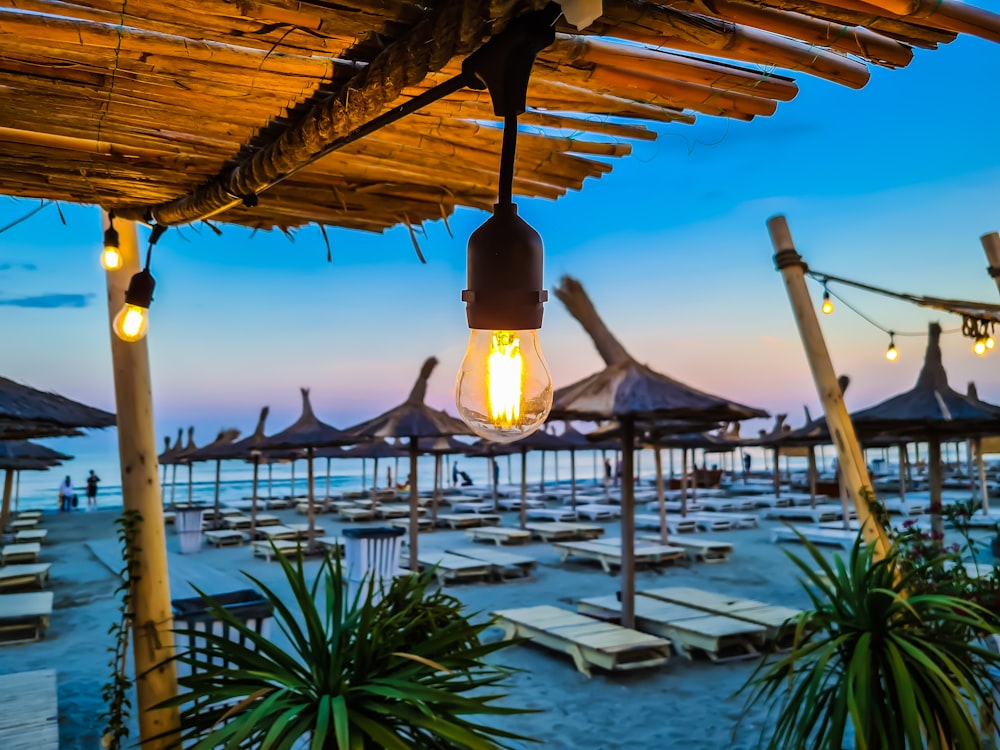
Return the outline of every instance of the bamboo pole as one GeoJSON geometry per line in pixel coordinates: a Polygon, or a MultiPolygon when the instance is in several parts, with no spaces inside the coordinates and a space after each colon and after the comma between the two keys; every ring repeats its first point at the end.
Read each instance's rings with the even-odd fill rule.
{"type": "Polygon", "coordinates": [[[656,475],[656,485],[658,509],[660,526],[660,543],[666,545],[668,540],[667,514],[665,504],[665,486],[662,468],[662,449],[655,447],[654,451],[656,475]]]}
{"type": "Polygon", "coordinates": [[[571,469],[571,507],[575,508],[576,504],[576,488],[577,490],[576,474],[575,449],[570,449],[571,469]]]}
{"type": "Polygon", "coordinates": [[[493,503],[493,510],[495,513],[498,509],[498,494],[497,477],[498,469],[495,455],[489,455],[489,463],[490,473],[489,480],[491,488],[493,503]]]}
{"type": "MultiPolygon", "coordinates": [[[[14,504],[15,512],[19,512],[20,481],[21,477],[21,471],[19,470],[15,472],[15,485],[14,504]]],[[[0,530],[2,530],[4,526],[0,525],[0,530]]]]}
{"type": "Polygon", "coordinates": [[[252,493],[251,500],[251,514],[250,539],[253,540],[256,534],[256,522],[258,494],[259,468],[261,455],[258,451],[254,451],[252,455],[253,467],[252,493]]]}
{"type": "Polygon", "coordinates": [[[635,563],[634,554],[635,532],[634,495],[634,472],[633,453],[635,438],[634,416],[626,415],[620,419],[622,452],[621,519],[621,625],[626,628],[635,628],[635,563]]]}
{"type": "MultiPolygon", "coordinates": [[[[141,740],[149,750],[163,750],[176,742],[180,727],[178,708],[153,709],[158,704],[177,695],[176,664],[169,660],[174,654],[173,619],[167,563],[165,529],[159,487],[147,339],[126,343],[109,330],[114,378],[123,510],[137,512],[143,520],[137,525],[134,544],[137,549],[130,581],[133,616],[132,629],[133,657],[135,666],[136,706],[141,740]]],[[[130,279],[140,268],[140,255],[135,223],[119,220],[116,224],[119,236],[122,265],[119,270],[106,272],[109,325],[119,311],[130,279]]],[[[102,230],[108,226],[107,215],[102,214],[102,230]]]]}
{"type": "Polygon", "coordinates": [[[989,263],[987,270],[989,274],[994,280],[1000,292],[1000,233],[994,232],[982,235],[980,238],[987,258],[989,263]]]}
{"type": "Polygon", "coordinates": [[[289,497],[294,502],[296,495],[296,477],[295,473],[296,459],[293,457],[290,462],[290,484],[289,497]]]}
{"type": "Polygon", "coordinates": [[[419,523],[418,480],[417,474],[419,450],[418,438],[410,436],[409,453],[410,473],[409,482],[409,553],[410,569],[415,572],[419,570],[418,552],[419,538],[419,523]]]}
{"type": "Polygon", "coordinates": [[[331,466],[332,460],[329,456],[326,459],[326,473],[325,496],[325,500],[327,503],[330,501],[331,473],[331,466]]]}
{"type": "Polygon", "coordinates": [[[682,447],[681,452],[681,516],[686,518],[687,514],[687,490],[688,486],[687,455],[687,449],[682,447]]]}
{"type": "Polygon", "coordinates": [[[988,517],[990,513],[989,506],[989,495],[983,455],[982,438],[976,438],[976,459],[982,496],[982,506],[983,514],[988,517]]]}
{"type": "Polygon", "coordinates": [[[268,463],[268,481],[267,485],[268,491],[268,499],[273,501],[273,463],[268,463]]]}
{"type": "Polygon", "coordinates": [[[773,460],[773,485],[775,497],[780,497],[781,486],[780,463],[780,449],[776,447],[772,450],[773,460]]]}
{"type": "Polygon", "coordinates": [[[314,448],[310,446],[306,450],[307,470],[307,485],[308,521],[306,552],[307,555],[314,553],[315,524],[314,462],[314,448]]]}
{"type": "Polygon", "coordinates": [[[434,484],[431,501],[432,509],[432,528],[436,527],[437,511],[440,490],[442,482],[442,459],[443,457],[441,453],[435,453],[434,460],[434,484]]]}
{"type": "Polygon", "coordinates": [[[215,480],[214,503],[213,505],[214,509],[212,528],[217,529],[221,528],[220,513],[220,494],[221,472],[221,459],[216,459],[216,465],[215,480]]]}
{"type": "Polygon", "coordinates": [[[900,500],[905,503],[906,491],[906,474],[907,454],[905,444],[901,444],[899,447],[899,482],[900,486],[899,491],[900,500]]]}
{"type": "Polygon", "coordinates": [[[520,450],[521,454],[521,500],[519,512],[519,517],[520,527],[522,530],[526,528],[527,516],[526,517],[527,483],[527,452],[526,448],[522,446],[520,450]]]}
{"type": "MultiPolygon", "coordinates": [[[[3,492],[2,507],[0,507],[0,539],[6,530],[10,519],[10,507],[13,484],[13,477],[14,471],[8,468],[5,473],[3,492]]],[[[61,499],[60,501],[60,509],[61,507],[61,499]]]]}
{"type": "Polygon", "coordinates": [[[944,530],[944,525],[942,513],[942,483],[941,462],[942,458],[941,443],[937,438],[932,436],[928,440],[928,473],[930,502],[929,509],[931,521],[932,544],[939,547],[943,544],[944,530]]]}
{"type": "Polygon", "coordinates": [[[890,544],[885,531],[869,511],[867,498],[874,495],[854,428],[843,400],[843,396],[804,277],[806,266],[796,250],[784,216],[774,216],[767,222],[775,252],[775,262],[784,279],[789,297],[827,422],[837,453],[843,482],[855,508],[865,541],[874,546],[875,559],[882,559],[888,552],[890,544]]]}
{"type": "Polygon", "coordinates": [[[815,509],[817,502],[817,478],[816,455],[815,446],[808,446],[808,478],[811,507],[815,509]]]}

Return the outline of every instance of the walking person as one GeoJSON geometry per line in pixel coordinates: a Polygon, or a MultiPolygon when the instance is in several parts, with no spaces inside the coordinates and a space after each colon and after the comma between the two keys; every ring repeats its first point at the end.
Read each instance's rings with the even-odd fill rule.
{"type": "Polygon", "coordinates": [[[59,488],[60,512],[71,512],[74,495],[73,485],[70,476],[67,475],[59,488]]]}
{"type": "Polygon", "coordinates": [[[459,478],[459,472],[457,462],[457,460],[453,462],[452,475],[452,487],[457,486],[459,478]]]}
{"type": "Polygon", "coordinates": [[[90,470],[89,476],[87,477],[86,484],[87,505],[88,511],[92,506],[95,510],[97,506],[97,497],[98,483],[100,482],[100,478],[95,474],[94,470],[90,470]]]}

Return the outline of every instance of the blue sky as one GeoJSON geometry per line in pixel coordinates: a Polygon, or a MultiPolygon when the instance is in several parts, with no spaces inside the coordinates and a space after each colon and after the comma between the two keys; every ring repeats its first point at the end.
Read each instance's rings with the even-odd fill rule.
{"type": "MultiPolygon", "coordinates": [[[[935,52],[917,50],[912,66],[898,71],[874,69],[872,82],[859,92],[800,75],[800,96],[779,106],[776,116],[744,124],[703,117],[696,126],[665,126],[657,142],[636,144],[634,154],[616,163],[614,172],[557,202],[521,201],[521,214],[541,232],[546,246],[546,278],[550,289],[564,272],[579,277],[610,326],[636,358],[695,386],[801,420],[802,405],[818,403],[780,277],[773,269],[765,221],[777,212],[786,214],[800,251],[814,268],[906,291],[996,301],[998,292],[987,275],[979,235],[1000,229],[1000,98],[992,95],[1000,68],[1000,46],[964,38],[935,52]]],[[[225,227],[221,238],[206,229],[168,232],[154,251],[152,271],[158,281],[149,334],[158,435],[194,423],[202,443],[224,425],[250,430],[261,405],[272,406],[272,428],[282,428],[298,414],[298,386],[311,386],[320,417],[343,427],[398,403],[406,394],[424,357],[434,354],[442,361],[431,382],[428,401],[453,412],[454,377],[468,337],[461,300],[467,236],[487,215],[463,209],[451,219],[452,238],[441,222],[429,224],[420,242],[428,265],[419,264],[405,228],[378,235],[332,230],[333,263],[316,228],[297,231],[294,244],[282,235],[225,227]]],[[[51,207],[0,236],[0,339],[4,343],[3,375],[113,409],[104,277],[97,261],[100,233],[96,208],[66,206],[66,226],[51,207]],[[33,307],[22,300],[61,294],[59,307],[33,307]]],[[[853,376],[848,406],[862,407],[913,385],[924,347],[924,338],[899,338],[900,361],[890,366],[882,357],[888,337],[842,308],[822,321],[837,369],[853,376]]],[[[602,366],[588,338],[554,298],[547,307],[542,342],[556,386],[566,384],[602,366]]],[[[975,379],[983,397],[1000,403],[1000,354],[977,360],[959,335],[945,337],[945,363],[956,388],[975,379]]],[[[847,290],[846,297],[886,326],[901,331],[925,331],[930,319],[953,329],[956,319],[847,290]]],[[[2,199],[0,226],[28,211],[34,203],[2,199]]]]}

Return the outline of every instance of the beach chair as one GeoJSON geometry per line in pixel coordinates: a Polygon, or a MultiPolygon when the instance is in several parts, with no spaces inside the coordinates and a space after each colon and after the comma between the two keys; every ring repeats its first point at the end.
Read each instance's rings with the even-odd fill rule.
{"type": "Polygon", "coordinates": [[[495,511],[494,505],[492,500],[486,501],[479,500],[475,501],[460,501],[451,503],[451,509],[455,514],[464,513],[484,513],[490,511],[495,511]]]}
{"type": "Polygon", "coordinates": [[[369,508],[351,507],[340,509],[339,514],[342,519],[349,522],[367,521],[375,519],[375,513],[369,508]]]}
{"type": "MultiPolygon", "coordinates": [[[[667,516],[667,527],[669,532],[673,534],[693,533],[697,531],[697,524],[694,520],[686,518],[680,518],[667,516]]],[[[660,519],[659,515],[649,514],[636,514],[635,521],[636,528],[649,528],[660,529],[660,519]]]]}
{"type": "Polygon", "coordinates": [[[891,513],[910,516],[911,515],[920,515],[928,512],[929,508],[929,501],[918,499],[909,499],[903,500],[897,497],[883,500],[882,502],[887,511],[891,513]]]}
{"type": "MultiPolygon", "coordinates": [[[[606,573],[612,574],[612,567],[621,567],[621,553],[620,540],[612,541],[596,540],[591,541],[557,542],[552,543],[553,548],[559,553],[561,562],[565,563],[572,556],[598,561],[606,573]]],[[[636,545],[634,552],[634,560],[637,565],[657,565],[675,562],[685,558],[686,554],[681,548],[664,545],[645,545],[636,545]]]]}
{"type": "MultiPolygon", "coordinates": [[[[410,507],[408,503],[389,503],[377,506],[375,512],[376,516],[383,519],[400,518],[408,517],[410,513],[410,507]]],[[[422,515],[426,512],[422,509],[418,509],[418,514],[422,515]]]]}
{"type": "Polygon", "coordinates": [[[534,537],[545,542],[558,541],[569,541],[581,539],[592,539],[603,535],[604,530],[601,526],[563,522],[537,522],[526,524],[526,529],[531,532],[534,537]]]}
{"type": "Polygon", "coordinates": [[[537,565],[537,561],[533,558],[487,547],[476,546],[448,548],[447,553],[483,562],[491,566],[491,571],[493,576],[502,580],[512,576],[528,577],[537,565]]]}
{"type": "MultiPolygon", "coordinates": [[[[678,650],[691,660],[696,652],[704,653],[712,661],[719,662],[756,657],[759,653],[758,648],[765,643],[765,628],[742,620],[644,596],[636,596],[634,611],[637,630],[669,639],[678,650]]],[[[616,595],[584,598],[577,602],[578,612],[608,619],[618,619],[621,615],[621,604],[616,595]]]]}
{"type": "Polygon", "coordinates": [[[31,587],[43,589],[47,584],[51,567],[51,563],[31,563],[25,564],[3,565],[0,569],[0,592],[31,587]]]}
{"type": "Polygon", "coordinates": [[[843,509],[840,505],[832,504],[819,504],[815,508],[803,506],[767,509],[764,516],[771,519],[786,520],[805,520],[818,523],[843,519],[844,515],[843,509]]]}
{"type": "MultiPolygon", "coordinates": [[[[693,536],[683,538],[671,537],[668,543],[672,546],[683,548],[691,559],[709,563],[726,562],[734,552],[734,547],[731,543],[706,539],[702,537],[693,536]]],[[[649,534],[641,534],[636,536],[637,540],[653,543],[659,543],[659,537],[649,534]]]]}
{"type": "Polygon", "coordinates": [[[15,543],[29,543],[36,542],[40,544],[44,544],[47,538],[48,533],[48,529],[36,529],[38,528],[19,531],[14,534],[14,539],[15,543]]]}
{"type": "MultiPolygon", "coordinates": [[[[297,534],[299,539],[305,539],[309,532],[309,523],[290,523],[286,525],[286,527],[297,534]]],[[[321,536],[325,534],[325,529],[321,525],[313,523],[313,532],[314,536],[321,536]]]]}
{"type": "Polygon", "coordinates": [[[569,506],[557,508],[547,508],[543,507],[535,508],[530,508],[526,510],[526,518],[533,520],[546,520],[555,522],[566,521],[574,521],[578,518],[575,509],[569,506]]]}
{"type": "Polygon", "coordinates": [[[257,538],[267,540],[296,540],[300,537],[299,530],[283,525],[265,527],[256,529],[257,538]]]}
{"type": "Polygon", "coordinates": [[[784,495],[778,496],[763,494],[758,495],[734,495],[730,498],[738,502],[738,506],[742,509],[751,510],[758,508],[787,507],[793,504],[790,498],[784,495]]]}
{"type": "Polygon", "coordinates": [[[569,654],[580,672],[590,678],[594,667],[610,671],[620,671],[656,667],[667,663],[670,655],[670,641],[549,605],[500,610],[491,613],[503,629],[505,638],[524,638],[553,650],[569,654]]]}
{"type": "Polygon", "coordinates": [[[203,532],[203,536],[204,540],[215,547],[230,546],[241,546],[245,541],[245,537],[243,533],[239,531],[231,529],[225,529],[223,530],[212,530],[203,532]]]}
{"type": "Polygon", "coordinates": [[[38,510],[23,510],[16,513],[16,519],[30,519],[32,518],[41,520],[42,515],[42,511],[38,510]]]}
{"type": "Polygon", "coordinates": [[[48,628],[53,604],[53,593],[49,591],[5,594],[0,599],[0,641],[9,644],[36,641],[43,637],[44,631],[48,628]]]}
{"type": "MultiPolygon", "coordinates": [[[[335,507],[337,503],[328,503],[315,500],[313,510],[314,515],[336,512],[340,509],[335,507]]],[[[305,515],[309,514],[309,502],[301,503],[296,504],[295,509],[298,514],[305,515]]],[[[348,503],[347,506],[354,507],[354,503],[348,503]]]]}
{"type": "MultiPolygon", "coordinates": [[[[417,560],[422,571],[432,567],[441,587],[450,582],[481,580],[491,575],[492,569],[490,564],[479,560],[447,553],[430,551],[420,551],[417,560]]],[[[404,550],[401,565],[408,567],[409,563],[408,552],[404,550]]]]}
{"type": "Polygon", "coordinates": [[[281,525],[281,519],[277,516],[269,514],[257,514],[255,519],[256,523],[256,527],[260,528],[261,527],[276,526],[281,525]]]}
{"type": "Polygon", "coordinates": [[[836,529],[813,526],[798,526],[793,528],[783,527],[772,528],[771,537],[772,543],[784,542],[788,541],[797,542],[802,541],[796,532],[801,533],[804,538],[815,544],[838,546],[846,550],[851,549],[858,535],[857,531],[846,529],[836,529]]]}
{"type": "Polygon", "coordinates": [[[531,541],[531,532],[527,530],[508,528],[497,526],[486,526],[467,529],[465,532],[472,540],[485,540],[494,542],[498,546],[505,544],[522,544],[531,541]]]}
{"type": "Polygon", "coordinates": [[[578,516],[590,520],[612,520],[620,515],[620,509],[616,506],[604,504],[582,504],[576,506],[575,509],[578,516]]]}
{"type": "Polygon", "coordinates": [[[0,547],[0,565],[5,565],[13,563],[32,563],[37,562],[41,551],[41,547],[39,543],[35,542],[10,544],[0,547]]]}
{"type": "Polygon", "coordinates": [[[455,514],[438,514],[437,521],[439,526],[445,526],[455,529],[476,527],[480,526],[497,525],[501,522],[502,518],[498,515],[475,513],[457,513],[455,514]]]}
{"type": "Polygon", "coordinates": [[[326,552],[331,555],[341,556],[343,553],[343,543],[341,538],[332,536],[324,536],[316,539],[317,544],[326,552]]]}
{"type": "MultiPolygon", "coordinates": [[[[432,518],[420,516],[417,520],[418,532],[428,532],[434,530],[434,522],[432,518]]],[[[391,527],[402,528],[408,531],[410,527],[410,518],[393,518],[386,523],[391,527]]]]}
{"type": "Polygon", "coordinates": [[[18,517],[18,518],[9,522],[8,528],[11,533],[15,533],[36,528],[40,522],[40,518],[34,517],[24,518],[18,517]]]}
{"type": "Polygon", "coordinates": [[[228,515],[223,518],[223,523],[229,530],[249,530],[251,526],[251,519],[249,516],[239,515],[228,515]]]}
{"type": "Polygon", "coordinates": [[[723,514],[708,513],[704,514],[698,513],[690,513],[682,520],[693,522],[697,528],[703,531],[715,532],[728,531],[733,530],[735,526],[732,520],[727,517],[721,517],[723,514]]]}
{"type": "Polygon", "coordinates": [[[686,587],[665,587],[636,592],[642,597],[648,597],[663,601],[704,610],[714,614],[719,614],[753,623],[765,628],[765,639],[782,647],[789,645],[788,641],[794,635],[795,619],[802,614],[801,610],[768,604],[757,600],[732,597],[722,594],[686,587]]]}
{"type": "Polygon", "coordinates": [[[7,750],[59,750],[58,703],[56,671],[49,669],[0,675],[0,694],[4,697],[0,712],[0,748],[7,750]]]}
{"type": "Polygon", "coordinates": [[[708,521],[730,521],[732,529],[753,528],[759,528],[760,518],[756,513],[736,512],[713,512],[706,511],[689,514],[687,518],[692,518],[699,522],[708,521]]]}
{"type": "MultiPolygon", "coordinates": [[[[498,509],[506,511],[519,511],[522,505],[520,497],[514,498],[499,498],[497,502],[498,509]]],[[[526,498],[524,504],[527,509],[540,509],[546,507],[544,502],[539,499],[526,498]]]]}
{"type": "MultiPolygon", "coordinates": [[[[740,505],[744,505],[747,502],[730,497],[709,497],[705,498],[699,497],[700,510],[715,512],[727,512],[736,511],[740,505]]],[[[752,510],[754,506],[751,504],[748,510],[752,510]]]]}
{"type": "Polygon", "coordinates": [[[279,554],[287,558],[294,557],[304,552],[302,543],[298,541],[285,540],[265,541],[258,540],[251,542],[253,556],[264,557],[269,562],[279,554]]]}

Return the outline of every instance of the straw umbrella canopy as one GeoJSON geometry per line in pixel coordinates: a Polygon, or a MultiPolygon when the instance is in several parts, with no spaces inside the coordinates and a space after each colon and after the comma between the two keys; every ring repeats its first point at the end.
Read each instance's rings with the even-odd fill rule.
{"type": "Polygon", "coordinates": [[[0,509],[0,534],[6,529],[9,519],[11,497],[15,473],[24,470],[47,470],[72,457],[26,440],[1,440],[0,445],[0,468],[5,470],[2,505],[0,509]]]}
{"type": "Polygon", "coordinates": [[[114,426],[116,422],[115,415],[50,392],[42,391],[0,376],[0,439],[24,439],[34,437],[49,437],[79,435],[79,429],[98,429],[114,426]]]}
{"type": "Polygon", "coordinates": [[[185,460],[190,464],[195,462],[215,460],[215,470],[213,527],[217,529],[220,525],[219,510],[220,500],[221,466],[222,458],[215,450],[229,447],[239,438],[240,430],[233,428],[219,430],[215,440],[187,455],[185,460]]]}
{"type": "Polygon", "coordinates": [[[640,419],[682,420],[727,422],[767,416],[765,411],[740,404],[690,387],[637,362],[613,335],[601,319],[580,282],[564,276],[554,292],[591,337],[606,366],[602,371],[555,391],[550,418],[580,420],[617,420],[622,426],[621,444],[623,459],[621,510],[622,518],[622,548],[621,585],[622,623],[627,627],[634,626],[634,493],[633,458],[636,421],[640,419]]]}
{"type": "Polygon", "coordinates": [[[939,538],[943,537],[941,470],[941,442],[947,438],[984,436],[1000,434],[1000,407],[963,394],[951,388],[943,365],[940,344],[941,326],[932,322],[929,327],[928,343],[923,367],[913,388],[866,409],[853,413],[850,417],[860,432],[883,435],[903,435],[927,440],[929,449],[930,508],[933,534],[939,538]]]}
{"type": "Polygon", "coordinates": [[[309,398],[309,388],[302,388],[302,411],[300,417],[289,427],[261,441],[259,448],[264,451],[285,450],[305,450],[307,462],[308,480],[308,553],[314,551],[315,510],[314,477],[313,459],[316,449],[348,445],[352,445],[360,441],[356,435],[336,428],[318,419],[313,412],[309,398]]]}
{"type": "Polygon", "coordinates": [[[434,357],[429,357],[423,364],[418,377],[407,399],[401,404],[371,419],[354,426],[348,431],[356,435],[371,438],[409,438],[410,474],[409,484],[410,494],[409,543],[410,569],[418,570],[418,518],[419,512],[417,462],[420,452],[419,439],[424,438],[437,438],[471,433],[464,423],[442,411],[436,410],[424,404],[428,379],[439,361],[434,357]]]}

